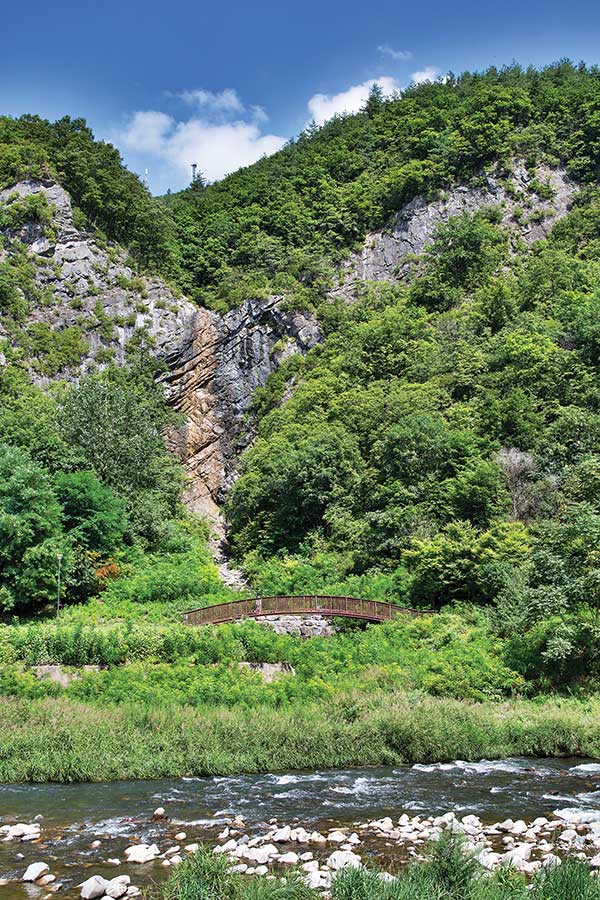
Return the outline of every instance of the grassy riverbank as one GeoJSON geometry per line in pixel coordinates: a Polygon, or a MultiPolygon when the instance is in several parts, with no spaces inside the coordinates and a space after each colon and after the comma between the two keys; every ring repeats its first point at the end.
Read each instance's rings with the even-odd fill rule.
{"type": "Polygon", "coordinates": [[[367,696],[344,695],[326,703],[279,709],[264,707],[231,709],[176,707],[158,708],[142,705],[99,708],[62,698],[0,698],[0,781],[83,781],[271,771],[307,768],[320,768],[503,757],[513,755],[536,756],[557,755],[600,756],[600,702],[567,700],[473,703],[431,697],[418,693],[383,692],[367,696]]]}
{"type": "MultiPolygon", "coordinates": [[[[587,864],[576,860],[568,860],[561,865],[539,871],[530,883],[514,870],[505,868],[491,875],[472,859],[464,854],[456,841],[443,839],[434,849],[430,859],[422,863],[414,863],[399,873],[394,881],[385,882],[376,871],[364,869],[347,869],[337,873],[332,882],[331,900],[526,900],[600,900],[600,880],[593,876],[587,864]]],[[[250,878],[229,873],[227,861],[202,849],[193,858],[179,865],[162,890],[163,900],[269,900],[319,900],[321,894],[308,888],[301,879],[288,876],[285,883],[279,880],[268,881],[263,875],[250,878]]]]}

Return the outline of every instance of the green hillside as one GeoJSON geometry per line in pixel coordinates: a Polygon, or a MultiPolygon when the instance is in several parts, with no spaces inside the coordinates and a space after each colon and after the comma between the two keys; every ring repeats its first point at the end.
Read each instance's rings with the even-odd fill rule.
{"type": "MultiPolygon", "coordinates": [[[[57,178],[73,196],[78,226],[92,230],[103,246],[125,245],[138,272],[159,271],[197,303],[219,311],[275,293],[317,317],[325,339],[305,356],[293,356],[256,392],[249,420],[259,435],[241,457],[240,473],[225,506],[232,555],[256,592],[271,593],[344,593],[448,611],[437,618],[303,644],[244,626],[194,638],[174,623],[185,606],[229,598],[207,550],[207,530],[181,506],[182,470],[162,446],[161,431],[174,419],[155,383],[156,362],[137,345],[124,368],[112,363],[77,382],[62,382],[49,354],[68,360],[86,334],[24,326],[25,317],[50,300],[33,290],[30,265],[14,235],[32,218],[43,228],[47,211],[32,202],[7,202],[0,211],[0,303],[4,364],[0,372],[0,581],[0,660],[7,666],[0,692],[32,698],[61,693],[22,670],[37,663],[107,665],[66,689],[65,703],[211,705],[280,707],[349,694],[357,682],[368,693],[409,689],[476,701],[559,690],[594,692],[600,672],[600,292],[600,71],[563,62],[540,71],[511,67],[410,88],[399,98],[386,99],[374,90],[363,112],[308,130],[280,152],[216,183],[153,199],[110,146],[96,141],[80,120],[0,119],[0,189],[27,177],[57,178]],[[476,192],[490,170],[512,203],[510,219],[499,205],[464,213],[441,225],[420,257],[409,259],[395,282],[362,284],[350,303],[339,294],[339,266],[373,229],[383,228],[406,201],[439,198],[458,185],[476,192]],[[540,165],[562,174],[574,188],[572,209],[550,228],[554,189],[537,175],[540,165]],[[298,673],[268,687],[238,662],[290,662],[298,673]],[[51,615],[56,594],[56,552],[64,553],[64,623],[24,625],[23,620],[51,615]],[[48,363],[35,371],[56,380],[34,387],[26,360],[31,348],[48,363]],[[521,232],[545,218],[548,238],[527,244],[521,232]],[[528,188],[517,193],[512,178],[516,163],[529,173],[528,188]],[[25,329],[30,339],[9,352],[10,340],[25,329]]],[[[144,282],[129,278],[127,287],[143,310],[144,282]]],[[[112,327],[99,316],[95,329],[112,327]]]]}

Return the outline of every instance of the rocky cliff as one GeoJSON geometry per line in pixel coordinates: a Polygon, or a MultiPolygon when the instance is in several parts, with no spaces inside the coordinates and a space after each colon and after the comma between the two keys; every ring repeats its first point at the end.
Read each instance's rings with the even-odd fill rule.
{"type": "MultiPolygon", "coordinates": [[[[0,261],[16,265],[29,286],[20,289],[28,298],[28,306],[17,323],[7,315],[0,319],[0,333],[4,346],[0,359],[18,358],[29,370],[35,382],[43,385],[53,378],[75,379],[112,361],[124,366],[131,354],[142,350],[162,361],[162,382],[169,402],[181,413],[181,425],[170,430],[166,440],[182,462],[189,479],[185,497],[188,506],[219,524],[219,507],[234,478],[239,452],[253,437],[245,421],[253,393],[290,353],[304,353],[321,339],[318,325],[311,315],[286,310],[283,297],[247,301],[224,316],[194,305],[157,278],[136,276],[124,251],[77,227],[69,196],[57,183],[29,180],[0,193],[0,213],[41,197],[50,213],[49,221],[38,215],[13,222],[0,228],[4,238],[0,261]]],[[[529,243],[546,236],[553,223],[567,212],[576,187],[560,169],[539,169],[532,175],[517,163],[508,179],[482,175],[476,186],[458,186],[432,202],[417,197],[401,209],[387,228],[368,235],[361,250],[341,268],[339,285],[331,293],[352,300],[358,284],[366,280],[395,280],[404,278],[410,260],[431,242],[437,226],[452,216],[494,205],[500,207],[503,222],[516,238],[529,243]]]]}
{"type": "Polygon", "coordinates": [[[0,262],[12,262],[28,275],[28,309],[17,326],[6,315],[0,321],[0,338],[4,337],[4,352],[0,361],[16,357],[27,366],[34,381],[43,386],[54,378],[73,379],[106,366],[110,360],[122,366],[140,348],[163,362],[162,379],[169,402],[182,414],[182,424],[166,436],[171,447],[180,457],[188,476],[186,499],[191,508],[218,521],[218,508],[227,487],[234,478],[238,448],[251,440],[251,434],[243,434],[244,420],[254,389],[263,384],[286,356],[307,350],[321,338],[316,321],[304,313],[284,311],[282,297],[247,301],[225,316],[198,307],[175,293],[160,278],[136,277],[123,251],[76,227],[69,195],[56,183],[26,180],[0,193],[0,212],[36,195],[45,199],[51,212],[51,222],[26,221],[13,228],[3,227],[4,249],[0,249],[0,262]],[[68,352],[56,362],[49,362],[47,350],[56,335],[69,336],[68,352]]]}

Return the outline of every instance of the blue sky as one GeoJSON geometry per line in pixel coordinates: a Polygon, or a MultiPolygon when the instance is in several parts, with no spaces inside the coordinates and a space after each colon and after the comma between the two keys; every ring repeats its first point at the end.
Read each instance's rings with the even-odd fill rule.
{"type": "Polygon", "coordinates": [[[465,0],[420,2],[401,0],[378,0],[374,3],[343,0],[216,3],[145,0],[56,0],[52,2],[8,3],[2,13],[2,49],[0,53],[0,113],[12,115],[31,112],[53,119],[66,114],[85,117],[98,136],[116,143],[130,168],[142,175],[147,167],[152,191],[176,190],[189,182],[189,164],[196,161],[212,180],[277,149],[312,118],[322,121],[335,112],[359,107],[371,81],[379,80],[388,91],[418,79],[516,61],[540,65],[563,57],[600,63],[600,4],[586,0],[503,0],[499,2],[465,0]]]}

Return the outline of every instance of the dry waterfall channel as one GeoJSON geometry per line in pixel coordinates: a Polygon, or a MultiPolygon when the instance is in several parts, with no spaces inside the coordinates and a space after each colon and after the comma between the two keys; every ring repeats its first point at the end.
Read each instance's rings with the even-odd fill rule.
{"type": "Polygon", "coordinates": [[[249,877],[259,874],[280,876],[294,869],[325,895],[336,871],[347,866],[375,865],[390,877],[410,859],[422,859],[428,844],[447,830],[463,834],[468,849],[490,870],[508,862],[528,875],[571,854],[600,869],[600,763],[562,759],[509,759],[491,762],[443,764],[263,775],[89,784],[5,785],[0,787],[0,874],[3,895],[11,900],[30,898],[48,900],[56,893],[69,898],[135,897],[164,877],[203,842],[229,859],[232,869],[249,877]]]}

